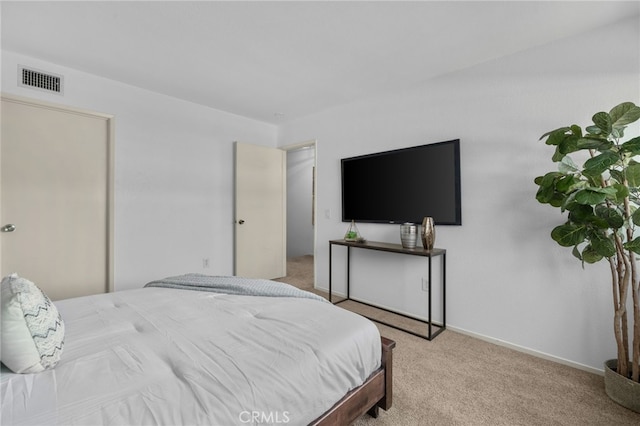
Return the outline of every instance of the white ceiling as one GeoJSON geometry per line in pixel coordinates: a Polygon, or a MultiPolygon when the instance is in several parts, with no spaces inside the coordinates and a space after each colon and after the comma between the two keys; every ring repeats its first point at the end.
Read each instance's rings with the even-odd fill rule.
{"type": "Polygon", "coordinates": [[[431,78],[606,25],[639,14],[640,2],[548,1],[537,2],[459,1],[354,1],[348,2],[320,1],[250,2],[246,1],[100,2],[3,2],[1,6],[2,48],[228,112],[276,124],[382,92],[409,88],[431,78]]]}

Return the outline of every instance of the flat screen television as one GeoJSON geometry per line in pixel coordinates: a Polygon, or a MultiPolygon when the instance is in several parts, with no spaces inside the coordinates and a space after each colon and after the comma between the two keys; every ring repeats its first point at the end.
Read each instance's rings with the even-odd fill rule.
{"type": "Polygon", "coordinates": [[[461,225],[460,140],[453,140],[341,159],[342,201],[342,222],[398,223],[410,222],[419,224],[425,216],[433,216],[435,225],[461,225]]]}

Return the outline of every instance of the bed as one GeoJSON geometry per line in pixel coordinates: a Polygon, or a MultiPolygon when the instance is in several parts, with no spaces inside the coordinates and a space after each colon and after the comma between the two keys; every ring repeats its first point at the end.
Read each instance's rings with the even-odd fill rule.
{"type": "MultiPolygon", "coordinates": [[[[144,288],[58,301],[47,306],[46,312],[62,319],[39,335],[64,334],[64,344],[50,344],[48,348],[56,362],[47,366],[42,355],[35,365],[38,371],[25,374],[14,373],[2,364],[1,387],[2,406],[0,422],[4,425],[52,424],[67,425],[130,424],[193,425],[278,424],[301,425],[347,425],[366,412],[376,418],[379,407],[387,410],[392,405],[392,350],[396,343],[380,336],[375,325],[363,317],[334,306],[318,296],[278,282],[190,274],[151,282],[144,288]]],[[[5,292],[5,279],[3,283],[3,313],[2,362],[8,365],[10,357],[5,318],[16,306],[7,304],[12,295],[5,292]]],[[[31,309],[43,312],[42,303],[31,309]]]]}

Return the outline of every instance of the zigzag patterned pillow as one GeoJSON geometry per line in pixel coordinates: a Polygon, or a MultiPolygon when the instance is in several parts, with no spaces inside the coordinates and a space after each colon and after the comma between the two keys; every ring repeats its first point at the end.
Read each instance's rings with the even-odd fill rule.
{"type": "Polygon", "coordinates": [[[57,309],[43,291],[30,281],[20,277],[16,273],[4,278],[1,283],[1,333],[0,360],[15,373],[37,373],[54,367],[60,359],[64,343],[64,323],[57,309]]]}

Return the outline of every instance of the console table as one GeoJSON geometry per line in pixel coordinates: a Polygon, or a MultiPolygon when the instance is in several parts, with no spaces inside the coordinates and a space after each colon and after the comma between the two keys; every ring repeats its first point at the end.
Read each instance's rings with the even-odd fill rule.
{"type": "Polygon", "coordinates": [[[446,250],[437,248],[431,250],[427,250],[421,247],[417,247],[413,249],[404,248],[399,244],[369,241],[365,242],[354,242],[342,240],[329,240],[329,301],[335,305],[350,300],[349,290],[350,280],[350,253],[351,249],[364,249],[395,253],[399,254],[426,257],[428,261],[428,320],[424,321],[398,312],[362,302],[356,300],[356,302],[399,315],[419,322],[427,325],[427,334],[421,334],[405,328],[369,317],[367,318],[386,325],[409,333],[428,340],[431,340],[446,329],[446,318],[445,314],[446,300],[446,250]],[[347,265],[346,298],[334,303],[332,300],[332,248],[334,245],[347,246],[347,265]],[[440,256],[442,261],[442,291],[441,295],[442,311],[442,325],[433,324],[432,319],[432,258],[440,256]]]}

